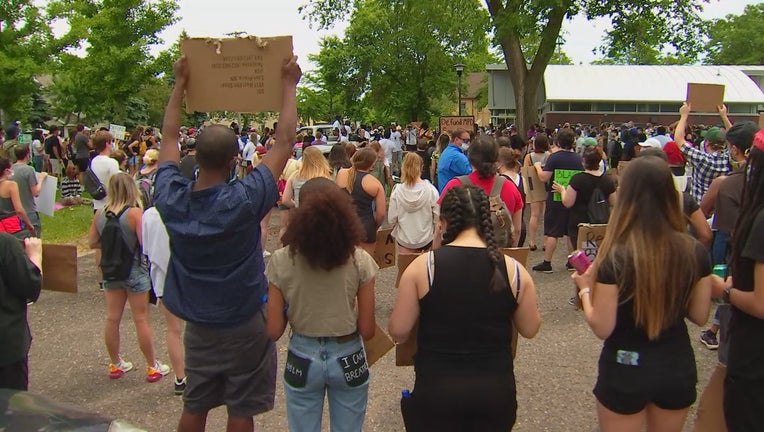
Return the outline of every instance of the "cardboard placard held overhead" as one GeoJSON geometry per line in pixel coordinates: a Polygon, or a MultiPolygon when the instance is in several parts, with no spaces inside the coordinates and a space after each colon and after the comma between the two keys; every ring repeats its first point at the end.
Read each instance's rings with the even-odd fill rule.
{"type": "Polygon", "coordinates": [[[396,265],[396,240],[391,236],[392,228],[380,229],[377,233],[374,257],[375,260],[380,269],[388,268],[396,265]]]}
{"type": "Polygon", "coordinates": [[[42,260],[43,274],[42,289],[46,290],[71,293],[77,293],[78,289],[77,266],[77,248],[73,245],[65,245],[43,244],[42,251],[42,260]]]}
{"type": "Polygon", "coordinates": [[[199,111],[203,112],[216,111],[251,112],[276,111],[281,110],[282,94],[282,68],[284,61],[290,59],[293,54],[292,36],[267,37],[263,38],[251,36],[224,39],[202,38],[188,38],[181,41],[181,53],[187,57],[190,71],[186,97],[186,108],[188,112],[199,111]]]}
{"type": "Polygon", "coordinates": [[[546,190],[546,186],[540,179],[537,171],[535,167],[523,166],[521,169],[521,173],[523,180],[523,186],[525,190],[527,203],[546,201],[548,192],[546,190]]]}
{"type": "Polygon", "coordinates": [[[714,113],[718,112],[718,106],[723,104],[725,90],[725,86],[720,84],[688,83],[687,88],[687,94],[686,101],[691,107],[692,112],[709,113],[714,113]]]}
{"type": "Polygon", "coordinates": [[[449,133],[457,129],[463,129],[467,131],[474,131],[474,117],[470,116],[440,116],[439,123],[440,133],[449,133]]]}

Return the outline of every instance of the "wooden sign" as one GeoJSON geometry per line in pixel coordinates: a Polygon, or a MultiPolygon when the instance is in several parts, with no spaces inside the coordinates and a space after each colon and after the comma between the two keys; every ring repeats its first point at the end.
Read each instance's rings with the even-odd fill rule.
{"type": "Polygon", "coordinates": [[[687,88],[687,94],[686,101],[691,107],[692,112],[707,113],[718,113],[718,106],[722,105],[724,101],[725,86],[718,84],[688,83],[687,88]]]}
{"type": "Polygon", "coordinates": [[[470,116],[441,116],[439,120],[439,127],[440,133],[448,133],[452,132],[457,129],[463,129],[470,132],[474,130],[474,117],[470,116]]]}
{"type": "Polygon", "coordinates": [[[181,40],[181,53],[187,57],[190,71],[186,97],[186,108],[188,112],[198,111],[202,112],[219,111],[248,112],[280,111],[282,99],[282,65],[293,56],[292,36],[286,36],[262,38],[250,36],[224,39],[202,38],[189,38],[181,40]]]}
{"type": "Polygon", "coordinates": [[[588,258],[593,261],[597,255],[599,246],[604,238],[606,232],[607,224],[579,224],[578,229],[578,234],[577,249],[584,251],[588,258]]]}
{"type": "MultiPolygon", "coordinates": [[[[570,182],[570,179],[576,174],[577,174],[583,171],[579,170],[574,170],[556,169],[554,172],[554,182],[558,183],[563,186],[567,188],[570,182]]],[[[553,200],[558,202],[562,201],[562,197],[560,193],[554,192],[553,200]]]]}
{"type": "Polygon", "coordinates": [[[540,180],[537,170],[534,166],[523,166],[521,169],[521,175],[523,179],[523,186],[525,190],[527,203],[546,201],[548,193],[546,189],[545,183],[540,180]]]}
{"type": "Polygon", "coordinates": [[[42,260],[43,274],[42,289],[46,290],[71,293],[77,293],[78,289],[77,266],[77,248],[73,245],[42,244],[42,260]]]}
{"type": "Polygon", "coordinates": [[[376,324],[374,337],[364,341],[364,346],[366,354],[368,366],[370,367],[374,364],[386,354],[395,346],[392,340],[382,328],[377,324],[376,324]]]}
{"type": "Polygon", "coordinates": [[[388,268],[396,265],[396,240],[391,236],[392,228],[378,230],[376,239],[376,243],[374,257],[375,260],[380,269],[388,268]]]}

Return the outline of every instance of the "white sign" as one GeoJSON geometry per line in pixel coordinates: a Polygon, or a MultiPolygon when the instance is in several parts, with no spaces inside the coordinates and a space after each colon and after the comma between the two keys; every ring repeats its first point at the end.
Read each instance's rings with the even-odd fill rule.
{"type": "Polygon", "coordinates": [[[125,140],[126,128],[125,126],[114,124],[110,124],[110,131],[113,136],[118,140],[125,140]]]}
{"type": "MultiPolygon", "coordinates": [[[[38,213],[39,212],[50,216],[54,216],[55,207],[55,203],[58,179],[55,177],[47,175],[43,178],[39,196],[35,198],[38,213]]],[[[38,173],[38,181],[40,181],[40,176],[38,173]]]]}

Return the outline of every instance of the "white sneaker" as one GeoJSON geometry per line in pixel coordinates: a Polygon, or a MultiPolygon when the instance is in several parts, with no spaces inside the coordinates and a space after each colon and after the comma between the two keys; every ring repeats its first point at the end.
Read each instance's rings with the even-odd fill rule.
{"type": "Polygon", "coordinates": [[[121,359],[119,363],[115,365],[110,363],[109,370],[109,375],[111,379],[117,379],[123,376],[127,372],[131,371],[134,367],[133,363],[125,361],[121,359]]]}
{"type": "Polygon", "coordinates": [[[271,256],[271,253],[266,250],[264,250],[263,253],[263,258],[267,258],[271,256]]]}
{"type": "Polygon", "coordinates": [[[167,364],[163,364],[156,359],[153,367],[147,367],[147,380],[152,383],[160,380],[162,377],[168,375],[171,369],[167,364]]]}

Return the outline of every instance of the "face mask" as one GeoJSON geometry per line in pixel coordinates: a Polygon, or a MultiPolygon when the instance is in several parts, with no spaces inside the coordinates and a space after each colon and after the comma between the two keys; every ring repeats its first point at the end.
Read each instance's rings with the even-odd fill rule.
{"type": "Polygon", "coordinates": [[[463,143],[461,146],[461,147],[463,151],[467,151],[469,148],[469,143],[463,143]]]}

